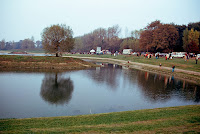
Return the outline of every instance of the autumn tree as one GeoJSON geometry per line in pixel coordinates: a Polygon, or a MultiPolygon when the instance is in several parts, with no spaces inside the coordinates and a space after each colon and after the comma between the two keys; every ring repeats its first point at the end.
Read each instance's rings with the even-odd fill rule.
{"type": "Polygon", "coordinates": [[[174,49],[174,51],[179,52],[177,51],[181,52],[184,51],[183,43],[183,39],[184,35],[183,34],[184,30],[188,27],[185,25],[173,25],[177,30],[179,34],[179,39],[178,37],[177,43],[174,49]]]}
{"type": "Polygon", "coordinates": [[[196,22],[194,23],[190,23],[188,24],[188,28],[190,31],[193,27],[194,30],[200,31],[200,22],[196,22]]]}
{"type": "Polygon", "coordinates": [[[190,30],[187,29],[189,28],[186,28],[183,33],[183,39],[182,37],[183,41],[183,47],[186,52],[191,52],[198,53],[199,51],[199,33],[198,31],[193,29],[193,28],[190,30]]]}
{"type": "Polygon", "coordinates": [[[196,44],[199,45],[199,39],[198,41],[199,37],[199,33],[196,29],[195,32],[193,28],[189,31],[188,38],[188,42],[191,43],[192,41],[196,44]]]}
{"type": "Polygon", "coordinates": [[[140,37],[140,42],[139,40],[141,50],[148,51],[146,52],[151,51],[156,51],[154,50],[153,39],[153,33],[155,30],[156,29],[157,29],[160,24],[161,24],[159,20],[157,20],[151,23],[145,27],[144,31],[142,31],[140,37]]]}
{"type": "Polygon", "coordinates": [[[167,52],[173,52],[175,46],[178,38],[179,38],[178,32],[175,27],[169,24],[161,24],[157,26],[159,27],[158,28],[154,30],[153,35],[153,41],[152,46],[155,48],[156,52],[158,50],[163,50],[167,52]]]}
{"type": "Polygon", "coordinates": [[[154,21],[145,28],[145,30],[141,33],[140,40],[140,46],[141,48],[146,49],[146,51],[156,52],[157,51],[167,51],[165,52],[173,51],[179,37],[178,31],[177,30],[173,25],[169,24],[163,24],[159,22],[161,21],[154,21]]]}
{"type": "Polygon", "coordinates": [[[139,42],[140,46],[140,49],[144,51],[148,51],[147,52],[150,50],[151,52],[151,45],[153,41],[153,31],[151,30],[144,30],[141,34],[139,42]]]}
{"type": "Polygon", "coordinates": [[[73,33],[72,29],[68,26],[61,24],[62,25],[57,24],[59,25],[52,25],[51,27],[47,27],[43,30],[42,37],[42,42],[43,48],[46,52],[55,53],[56,53],[56,57],[58,57],[59,52],[68,52],[72,50],[74,46],[74,42],[73,33]]]}
{"type": "Polygon", "coordinates": [[[188,50],[188,46],[189,42],[188,44],[188,39],[189,31],[187,27],[183,32],[183,38],[182,36],[183,43],[183,47],[184,51],[187,51],[188,50]]]}
{"type": "Polygon", "coordinates": [[[188,52],[192,52],[197,53],[199,52],[199,46],[198,48],[199,44],[199,33],[196,29],[195,32],[193,28],[189,31],[188,38],[188,52]]]}

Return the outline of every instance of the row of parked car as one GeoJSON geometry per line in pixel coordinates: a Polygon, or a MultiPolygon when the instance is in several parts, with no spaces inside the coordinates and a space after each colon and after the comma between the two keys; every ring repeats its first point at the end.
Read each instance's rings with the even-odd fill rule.
{"type": "MultiPolygon", "coordinates": [[[[196,57],[196,55],[199,59],[200,58],[200,54],[195,55],[195,53],[191,53],[187,54],[186,52],[173,52],[168,54],[171,55],[172,58],[182,58],[186,56],[192,57],[196,57]]],[[[157,52],[155,55],[155,56],[159,54],[159,55],[164,56],[168,55],[166,54],[168,53],[161,53],[157,52]]]]}
{"type": "Polygon", "coordinates": [[[162,53],[158,52],[154,54],[143,52],[141,53],[137,52],[133,52],[132,49],[124,49],[122,53],[122,54],[129,55],[141,55],[150,54],[148,55],[155,56],[164,57],[168,54],[173,58],[182,58],[186,56],[193,57],[199,56],[197,57],[200,58],[200,54],[195,55],[194,53],[190,53],[188,54],[185,52],[178,52],[166,53],[162,53]]]}

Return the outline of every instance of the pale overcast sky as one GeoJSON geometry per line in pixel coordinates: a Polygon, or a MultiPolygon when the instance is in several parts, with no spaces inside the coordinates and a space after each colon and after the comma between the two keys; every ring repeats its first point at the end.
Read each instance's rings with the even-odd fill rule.
{"type": "Polygon", "coordinates": [[[187,24],[191,22],[200,22],[200,9],[199,11],[200,0],[0,0],[0,40],[4,39],[7,41],[17,41],[34,36],[35,40],[40,40],[42,31],[45,27],[50,26],[54,24],[65,24],[71,27],[74,33],[74,37],[86,34],[100,27],[107,28],[117,24],[122,28],[122,36],[124,36],[124,32],[126,28],[130,31],[133,30],[138,30],[143,28],[153,21],[159,20],[163,23],[173,23],[182,25],[183,24],[187,24]]]}

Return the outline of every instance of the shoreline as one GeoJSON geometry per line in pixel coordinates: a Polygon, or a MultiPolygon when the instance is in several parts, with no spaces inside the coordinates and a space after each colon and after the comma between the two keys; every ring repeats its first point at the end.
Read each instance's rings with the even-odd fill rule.
{"type": "Polygon", "coordinates": [[[129,64],[127,61],[123,60],[108,58],[91,57],[87,57],[71,56],[62,56],[65,57],[70,57],[83,59],[87,59],[95,61],[108,62],[112,64],[116,64],[127,67],[127,68],[141,70],[141,71],[145,71],[153,73],[162,74],[160,75],[174,76],[174,77],[182,80],[186,80],[188,81],[199,85],[200,83],[200,72],[190,71],[176,68],[174,72],[172,72],[172,69],[168,67],[164,67],[164,66],[161,67],[154,65],[147,64],[135,62],[130,62],[129,60],[129,64]]]}
{"type": "MultiPolygon", "coordinates": [[[[97,67],[98,66],[93,64],[85,61],[83,62],[78,60],[81,59],[86,59],[94,61],[107,62],[112,64],[116,64],[127,67],[127,68],[131,69],[135,69],[143,71],[145,71],[162,75],[172,76],[179,79],[184,80],[200,85],[200,72],[191,71],[175,68],[175,70],[173,73],[171,68],[163,66],[161,67],[155,65],[142,63],[129,61],[118,59],[109,58],[91,57],[70,56],[63,56],[61,57],[51,57],[53,59],[62,59],[67,58],[73,60],[68,63],[57,63],[57,60],[53,60],[56,62],[41,61],[37,62],[33,61],[29,61],[23,62],[23,60],[21,61],[15,61],[16,59],[11,60],[13,61],[3,61],[0,59],[0,71],[13,71],[22,70],[29,71],[27,70],[34,71],[42,71],[47,70],[55,72],[56,71],[60,72],[64,71],[73,70],[77,70],[89,68],[93,67],[97,67]]],[[[4,55],[9,57],[15,57],[12,55],[4,55]]],[[[34,56],[31,58],[41,57],[45,56],[34,56]]],[[[46,56],[45,57],[45,58],[51,58],[47,56],[46,56]]],[[[27,57],[32,57],[30,56],[24,56],[27,57]]],[[[1,55],[0,58],[2,57],[3,55],[1,55]]]]}
{"type": "MultiPolygon", "coordinates": [[[[175,70],[176,71],[172,72],[172,68],[163,66],[161,67],[155,65],[142,63],[129,61],[118,59],[109,58],[91,57],[70,56],[69,56],[64,56],[56,58],[67,58],[78,59],[88,59],[94,61],[107,62],[113,64],[117,64],[123,66],[124,66],[130,69],[134,69],[155,73],[162,75],[172,76],[179,79],[188,81],[199,85],[200,83],[200,72],[191,71],[182,69],[175,68],[175,70]]],[[[34,71],[38,70],[42,71],[41,70],[49,69],[51,71],[58,71],[60,72],[69,70],[73,70],[84,69],[92,67],[96,67],[97,65],[88,64],[88,63],[84,61],[84,63],[74,60],[75,61],[70,62],[71,66],[67,63],[58,63],[50,62],[52,63],[46,62],[27,62],[19,61],[21,62],[16,61],[12,61],[6,62],[1,60],[0,65],[0,67],[1,71],[5,71],[10,70],[10,71],[23,70],[34,70],[34,71]]],[[[14,56],[12,55],[6,55],[9,56],[14,56]]],[[[37,57],[36,55],[34,58],[37,57]]],[[[47,58],[49,57],[47,56],[46,56],[47,58]]],[[[51,57],[54,58],[56,57],[51,57]]]]}
{"type": "Polygon", "coordinates": [[[71,70],[77,70],[89,68],[93,67],[97,67],[97,65],[84,61],[80,59],[67,57],[65,58],[59,57],[55,57],[49,56],[51,57],[45,56],[33,56],[9,55],[1,55],[0,58],[0,71],[14,71],[19,70],[17,71],[26,70],[32,70],[36,71],[38,70],[39,72],[43,70],[48,71],[55,71],[59,72],[71,70]]]}

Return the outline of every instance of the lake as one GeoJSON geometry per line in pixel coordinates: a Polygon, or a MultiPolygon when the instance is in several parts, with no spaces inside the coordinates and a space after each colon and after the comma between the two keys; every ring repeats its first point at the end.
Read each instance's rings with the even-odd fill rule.
{"type": "Polygon", "coordinates": [[[123,111],[155,108],[176,106],[200,104],[200,85],[194,84],[184,80],[180,80],[172,76],[168,76],[141,71],[132,69],[128,69],[119,65],[104,63],[104,67],[99,67],[85,70],[73,71],[69,71],[60,73],[19,72],[0,72],[0,118],[20,118],[43,117],[65,116],[90,114],[114,112],[123,111]]]}

